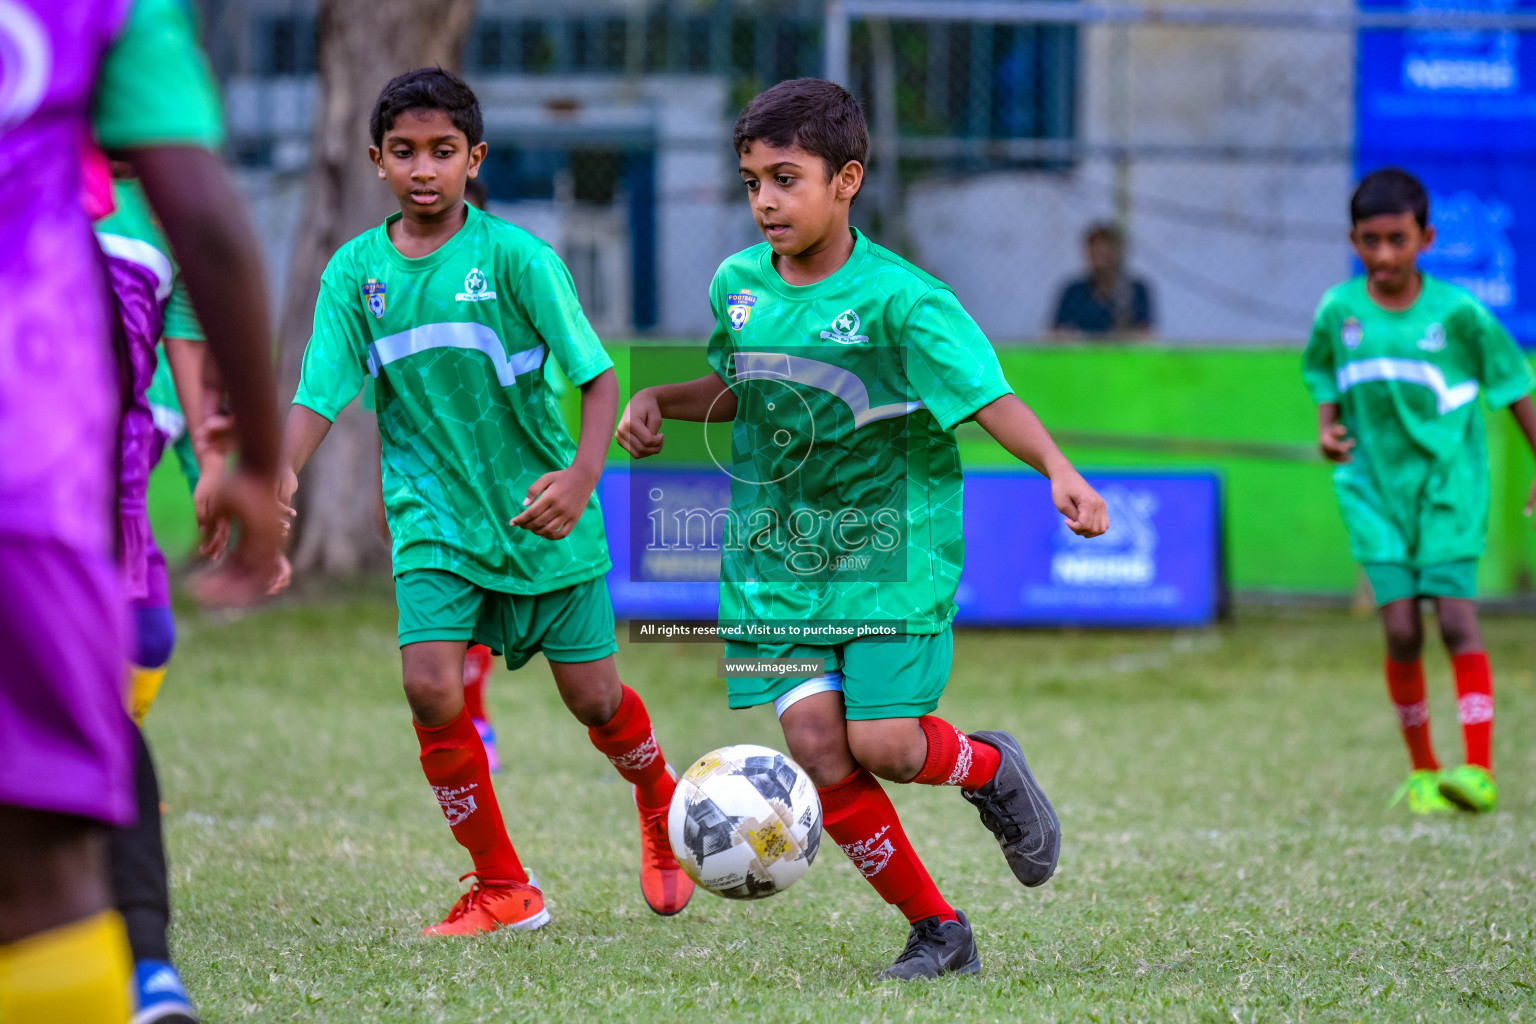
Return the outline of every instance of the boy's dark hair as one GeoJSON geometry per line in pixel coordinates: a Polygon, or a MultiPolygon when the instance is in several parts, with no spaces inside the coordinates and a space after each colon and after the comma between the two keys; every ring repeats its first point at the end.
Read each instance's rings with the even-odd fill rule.
{"type": "Polygon", "coordinates": [[[370,132],[373,145],[382,148],[383,137],[402,113],[413,110],[441,110],[447,114],[455,127],[464,134],[471,148],[479,143],[483,136],[483,120],[477,97],[461,78],[439,67],[423,67],[398,75],[386,84],[379,95],[370,119],[370,132]]]}
{"type": "Polygon", "coordinates": [[[740,114],[735,124],[733,138],[734,147],[739,154],[752,142],[760,140],[775,148],[797,146],[825,161],[829,181],[850,161],[867,162],[869,135],[865,116],[857,100],[844,87],[832,82],[811,77],[782,81],[757,95],[740,114]]]}
{"type": "Polygon", "coordinates": [[[1427,226],[1429,217],[1429,197],[1421,182],[1414,175],[1395,167],[1375,171],[1362,179],[1353,193],[1350,204],[1351,224],[1377,216],[1411,213],[1421,229],[1427,226]]]}

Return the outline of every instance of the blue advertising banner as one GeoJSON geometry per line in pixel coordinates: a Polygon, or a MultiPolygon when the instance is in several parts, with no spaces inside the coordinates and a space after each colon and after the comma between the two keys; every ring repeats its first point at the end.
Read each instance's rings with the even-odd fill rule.
{"type": "MultiPolygon", "coordinates": [[[[1488,305],[1527,348],[1536,344],[1536,226],[1536,33],[1373,30],[1358,34],[1356,170],[1361,175],[1384,166],[1401,166],[1419,176],[1431,193],[1432,219],[1439,237],[1420,263],[1424,270],[1465,287],[1488,305]]],[[[1362,10],[1453,10],[1492,13],[1536,10],[1536,0],[1360,0],[1362,10]]]]}
{"type": "Polygon", "coordinates": [[[605,469],[598,488],[613,567],[607,579],[617,618],[715,618],[718,610],[722,525],[710,512],[730,507],[730,481],[718,469],[605,469]]]}
{"type": "MultiPolygon", "coordinates": [[[[1536,152],[1536,38],[1515,32],[1369,30],[1359,34],[1357,143],[1362,150],[1408,150],[1477,155],[1536,152]]],[[[1362,11],[1442,11],[1496,13],[1536,10],[1536,0],[1361,0],[1362,11]]]]}
{"type": "Polygon", "coordinates": [[[1089,540],[1071,533],[1051,503],[1049,481],[1037,476],[1012,473],[967,473],[964,513],[967,557],[957,596],[957,621],[963,624],[1180,627],[1210,624],[1218,612],[1221,589],[1221,494],[1219,478],[1210,473],[1155,475],[1090,475],[1089,480],[1107,501],[1111,525],[1106,535],[1089,540]]]}
{"type": "MultiPolygon", "coordinates": [[[[966,475],[964,517],[967,558],[957,597],[957,622],[963,625],[1189,627],[1213,622],[1221,599],[1221,487],[1215,474],[1096,474],[1089,478],[1110,505],[1111,528],[1105,536],[1088,541],[1069,532],[1051,504],[1049,482],[1031,473],[970,473],[966,475]]],[[[718,583],[700,581],[718,577],[722,522],[702,510],[728,507],[729,484],[717,470],[608,470],[599,490],[614,566],[608,581],[618,618],[714,618],[718,607],[718,583]]]]}

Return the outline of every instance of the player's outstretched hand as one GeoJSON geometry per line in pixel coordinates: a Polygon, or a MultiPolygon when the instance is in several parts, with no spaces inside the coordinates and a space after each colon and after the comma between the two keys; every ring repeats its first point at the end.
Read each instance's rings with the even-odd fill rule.
{"type": "Polygon", "coordinates": [[[641,459],[657,454],[662,450],[664,437],[661,431],[662,417],[658,403],[648,391],[642,390],[634,395],[624,408],[617,427],[616,438],[620,446],[634,458],[641,459]]]}
{"type": "Polygon", "coordinates": [[[193,446],[199,457],[199,477],[193,496],[196,522],[202,537],[198,553],[210,560],[216,560],[222,556],[229,539],[229,520],[217,520],[211,513],[211,504],[225,476],[225,461],[235,446],[233,419],[227,414],[215,410],[206,413],[193,440],[193,446]]]}
{"type": "Polygon", "coordinates": [[[525,510],[510,521],[511,525],[521,527],[543,538],[557,540],[568,536],[579,520],[597,483],[573,467],[546,473],[537,478],[530,487],[524,502],[525,510]]]}
{"type": "Polygon", "coordinates": [[[1052,500],[1057,508],[1065,517],[1067,526],[1076,534],[1086,537],[1096,537],[1108,530],[1109,520],[1105,501],[1083,477],[1075,472],[1060,475],[1052,481],[1052,500]]]}
{"type": "Polygon", "coordinates": [[[229,520],[217,520],[212,514],[212,504],[223,480],[222,468],[211,470],[205,467],[200,473],[193,495],[196,524],[202,536],[199,546],[199,554],[210,560],[216,560],[223,555],[229,539],[229,520]]]}
{"type": "Polygon", "coordinates": [[[239,523],[240,540],[216,566],[202,575],[193,585],[194,594],[206,604],[225,607],[245,607],[262,598],[279,575],[282,540],[281,517],[272,478],[240,468],[222,480],[210,503],[209,513],[214,524],[239,523]]]}
{"type": "Polygon", "coordinates": [[[1323,456],[1330,461],[1342,464],[1350,462],[1352,458],[1351,451],[1355,444],[1354,439],[1349,437],[1345,425],[1336,423],[1323,428],[1319,434],[1319,449],[1323,456]]]}
{"type": "MultiPolygon", "coordinates": [[[[1531,518],[1536,515],[1536,481],[1533,481],[1528,500],[1524,508],[1523,513],[1526,518],[1531,518]]],[[[1536,522],[1532,524],[1536,527],[1536,522]]]]}
{"type": "Polygon", "coordinates": [[[285,554],[279,553],[278,558],[279,563],[277,573],[270,582],[266,592],[269,596],[278,594],[290,585],[292,577],[292,565],[285,554]]]}
{"type": "Polygon", "coordinates": [[[293,520],[297,513],[292,501],[298,487],[297,475],[291,467],[286,466],[279,470],[277,492],[278,503],[283,517],[281,523],[282,534],[285,538],[290,534],[293,520]]]}

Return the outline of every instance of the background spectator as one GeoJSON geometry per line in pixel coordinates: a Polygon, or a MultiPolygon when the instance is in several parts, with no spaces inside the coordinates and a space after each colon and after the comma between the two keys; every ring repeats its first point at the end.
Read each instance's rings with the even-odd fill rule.
{"type": "Polygon", "coordinates": [[[1124,246],[1121,230],[1111,222],[1091,224],[1084,237],[1088,274],[1070,282],[1061,290],[1052,324],[1052,336],[1060,338],[1092,336],[1151,337],[1154,325],[1151,296],[1146,282],[1126,275],[1123,264],[1124,246]]]}

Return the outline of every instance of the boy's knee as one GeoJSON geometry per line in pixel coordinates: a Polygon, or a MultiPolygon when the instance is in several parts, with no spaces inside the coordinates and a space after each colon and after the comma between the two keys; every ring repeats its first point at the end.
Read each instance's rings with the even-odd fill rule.
{"type": "Polygon", "coordinates": [[[791,750],[791,755],[811,779],[817,789],[825,789],[847,779],[859,766],[848,757],[846,751],[835,751],[828,749],[810,755],[798,756],[791,750]]]}
{"type": "Polygon", "coordinates": [[[897,728],[875,729],[866,727],[849,729],[849,745],[855,759],[876,776],[895,782],[908,782],[918,774],[926,760],[927,746],[920,729],[897,728]]]}
{"type": "Polygon", "coordinates": [[[622,691],[612,693],[601,690],[581,691],[565,698],[567,707],[580,724],[588,728],[598,728],[612,721],[620,705],[622,691]]]}
{"type": "Polygon", "coordinates": [[[1404,633],[1399,635],[1395,635],[1389,632],[1386,637],[1387,653],[1391,660],[1399,662],[1410,662],[1418,660],[1422,654],[1423,643],[1421,634],[1404,633]]]}
{"type": "Polygon", "coordinates": [[[1440,606],[1438,617],[1441,637],[1449,653],[1454,656],[1483,648],[1479,625],[1470,602],[1465,602],[1465,607],[1460,603],[1448,607],[1445,603],[1440,606]]]}
{"type": "Polygon", "coordinates": [[[588,728],[599,728],[610,722],[618,712],[624,698],[624,688],[613,667],[612,658],[595,663],[550,663],[557,688],[565,705],[580,724],[588,728]]]}
{"type": "Polygon", "coordinates": [[[435,726],[444,724],[455,716],[463,704],[462,681],[440,678],[424,673],[412,673],[404,676],[403,685],[406,698],[416,720],[424,726],[435,726]]]}
{"type": "Polygon", "coordinates": [[[845,734],[833,728],[802,728],[793,730],[785,729],[785,736],[790,755],[806,772],[818,788],[825,788],[846,779],[858,766],[852,762],[845,734]]]}
{"type": "Polygon", "coordinates": [[[1411,611],[1398,610],[1395,614],[1383,615],[1383,624],[1388,656],[1394,661],[1407,662],[1416,660],[1421,656],[1424,636],[1422,625],[1415,606],[1411,611]]]}

